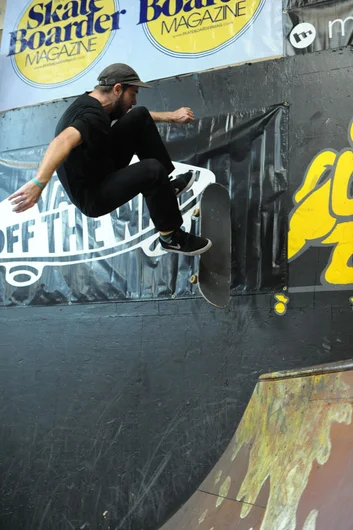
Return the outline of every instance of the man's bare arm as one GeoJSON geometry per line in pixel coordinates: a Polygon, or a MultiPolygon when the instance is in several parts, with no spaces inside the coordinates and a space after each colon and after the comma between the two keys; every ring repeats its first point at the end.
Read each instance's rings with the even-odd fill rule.
{"type": "MultiPolygon", "coordinates": [[[[82,143],[82,137],[79,131],[73,127],[68,127],[51,142],[46,152],[36,175],[36,178],[43,188],[47,185],[53,174],[63,162],[74,148],[82,143]]],[[[34,206],[38,201],[42,191],[40,187],[31,180],[8,198],[14,207],[13,210],[18,213],[23,212],[34,206]]]]}
{"type": "Polygon", "coordinates": [[[183,107],[177,110],[169,112],[150,112],[152,119],[156,122],[162,122],[182,124],[191,123],[194,119],[194,115],[190,108],[183,107]]]}

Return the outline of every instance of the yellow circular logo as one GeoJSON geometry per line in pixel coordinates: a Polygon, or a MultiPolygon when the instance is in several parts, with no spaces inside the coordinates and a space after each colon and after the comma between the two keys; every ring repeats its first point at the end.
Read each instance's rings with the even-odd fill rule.
{"type": "Polygon", "coordinates": [[[140,24],[144,24],[145,32],[151,43],[161,51],[169,55],[179,57],[200,57],[214,53],[229,45],[242,35],[249,27],[260,12],[266,0],[140,0],[140,24]]]}
{"type": "Polygon", "coordinates": [[[15,30],[11,34],[9,54],[12,58],[13,65],[18,75],[26,82],[37,87],[57,87],[73,81],[85,74],[100,58],[119,26],[120,16],[126,13],[125,9],[120,12],[118,0],[52,0],[45,2],[38,0],[33,0],[21,15],[15,30]]]}

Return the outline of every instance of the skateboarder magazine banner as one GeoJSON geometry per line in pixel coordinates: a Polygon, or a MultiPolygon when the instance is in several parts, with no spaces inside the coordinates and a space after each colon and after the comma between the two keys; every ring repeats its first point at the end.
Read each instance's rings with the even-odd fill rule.
{"type": "MultiPolygon", "coordinates": [[[[20,214],[14,213],[7,197],[34,176],[47,146],[41,146],[29,149],[0,153],[0,300],[3,305],[37,305],[131,299],[157,299],[199,296],[197,286],[190,283],[190,277],[197,272],[199,258],[164,252],[161,247],[142,194],[111,213],[96,219],[86,217],[71,204],[57,177],[53,176],[37,204],[32,208],[20,214]]],[[[168,124],[160,125],[160,130],[175,165],[175,174],[193,169],[198,174],[193,187],[179,198],[185,229],[198,233],[200,220],[192,216],[199,203],[201,193],[209,183],[219,182],[227,188],[231,197],[232,235],[232,294],[269,292],[287,285],[287,211],[283,194],[287,187],[288,123],[286,106],[277,106],[269,109],[217,116],[198,120],[182,128],[168,124]]]]}
{"type": "Polygon", "coordinates": [[[353,0],[340,0],[312,1],[289,0],[284,10],[284,26],[285,52],[288,56],[349,46],[353,43],[353,0]]]}
{"type": "Polygon", "coordinates": [[[111,63],[121,62],[131,65],[144,81],[163,78],[231,64],[241,63],[275,56],[283,55],[282,0],[73,0],[60,2],[33,0],[7,0],[0,61],[0,111],[26,106],[80,94],[95,87],[98,73],[111,63]]]}

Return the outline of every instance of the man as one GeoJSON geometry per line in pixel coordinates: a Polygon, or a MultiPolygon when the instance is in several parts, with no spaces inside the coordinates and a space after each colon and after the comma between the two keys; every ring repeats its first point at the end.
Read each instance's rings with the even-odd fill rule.
{"type": "Polygon", "coordinates": [[[194,255],[200,254],[211,248],[211,241],[185,232],[180,228],[183,222],[176,198],[192,186],[195,176],[191,171],[171,181],[168,175],[175,169],[154,123],[160,121],[187,123],[195,118],[188,107],[169,113],[149,112],[145,107],[135,107],[138,87],[150,87],[142,82],[136,72],[128,65],[117,63],[106,67],[98,78],[99,83],[92,92],[83,94],[70,105],[61,118],[56,128],[55,137],[46,151],[36,177],[26,184],[9,198],[16,212],[23,212],[36,204],[43,190],[55,171],[70,199],[86,216],[97,217],[107,214],[127,202],[140,193],[144,196],[153,222],[160,234],[160,244],[166,251],[194,255]],[[135,153],[140,161],[135,164],[129,164],[135,153]]]}

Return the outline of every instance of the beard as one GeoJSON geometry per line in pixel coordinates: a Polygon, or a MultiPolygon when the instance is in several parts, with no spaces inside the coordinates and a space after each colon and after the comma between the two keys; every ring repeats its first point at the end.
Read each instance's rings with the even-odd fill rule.
{"type": "Polygon", "coordinates": [[[110,116],[112,120],[116,120],[120,118],[126,114],[128,110],[123,100],[123,94],[121,94],[119,98],[115,103],[112,111],[110,114],[110,116]]]}

